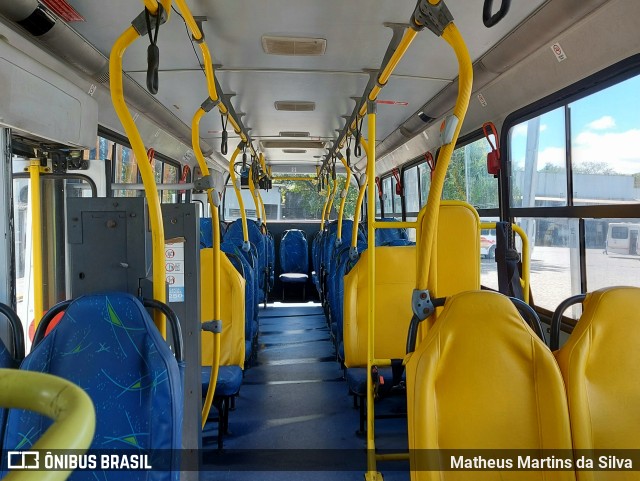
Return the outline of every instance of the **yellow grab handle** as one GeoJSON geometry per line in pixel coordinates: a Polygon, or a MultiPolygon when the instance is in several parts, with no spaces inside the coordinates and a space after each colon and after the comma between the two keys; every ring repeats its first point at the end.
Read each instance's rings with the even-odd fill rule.
{"type": "MultiPolygon", "coordinates": [[[[23,409],[36,412],[54,420],[54,424],[37,440],[30,450],[77,450],[83,453],[90,447],[95,431],[95,411],[91,399],[81,388],[66,380],[53,375],[36,372],[7,369],[0,369],[0,407],[5,408],[23,409]]],[[[4,481],[61,481],[67,479],[72,471],[35,470],[10,471],[4,481]]],[[[39,465],[44,466],[42,458],[39,465]]]]}
{"type": "MultiPolygon", "coordinates": [[[[341,242],[342,238],[342,223],[346,201],[347,195],[348,193],[352,175],[352,172],[345,159],[341,156],[341,161],[347,172],[347,176],[346,178],[345,185],[342,192],[342,197],[340,205],[338,218],[337,239],[338,242],[341,242]]],[[[355,230],[355,223],[354,228],[355,230]]]]}
{"type": "Polygon", "coordinates": [[[230,177],[238,202],[240,210],[242,222],[243,234],[243,239],[246,246],[249,243],[248,230],[246,214],[244,204],[239,186],[238,185],[238,180],[234,170],[234,165],[236,160],[241,150],[239,145],[235,150],[230,160],[229,165],[229,169],[230,177]]]}
{"type": "MultiPolygon", "coordinates": [[[[140,134],[124,100],[122,60],[125,50],[140,36],[134,27],[130,26],[116,41],[112,48],[109,61],[110,81],[110,89],[113,106],[131,144],[144,186],[148,207],[152,241],[153,293],[154,299],[164,303],[166,298],[165,243],[163,223],[160,201],[153,170],[147,159],[146,151],[140,134]]],[[[163,337],[166,338],[166,323],[163,315],[158,310],[154,315],[154,321],[163,337]]]]}

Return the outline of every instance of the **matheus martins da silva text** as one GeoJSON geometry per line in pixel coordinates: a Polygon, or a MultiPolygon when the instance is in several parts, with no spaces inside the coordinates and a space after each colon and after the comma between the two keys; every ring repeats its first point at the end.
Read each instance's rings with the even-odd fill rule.
{"type": "Polygon", "coordinates": [[[575,459],[552,456],[543,457],[527,456],[519,456],[511,458],[486,457],[480,456],[469,457],[461,456],[450,456],[450,468],[464,470],[468,469],[506,470],[512,469],[533,470],[591,469],[606,470],[633,470],[633,464],[632,459],[619,457],[612,455],[605,455],[596,457],[580,456],[575,459]]]}

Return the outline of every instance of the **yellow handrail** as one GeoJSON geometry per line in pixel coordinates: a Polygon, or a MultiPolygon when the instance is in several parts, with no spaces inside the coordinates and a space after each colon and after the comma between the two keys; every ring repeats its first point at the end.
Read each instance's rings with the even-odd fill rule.
{"type": "MultiPolygon", "coordinates": [[[[141,136],[129,111],[124,101],[122,59],[126,50],[140,36],[134,27],[130,26],[116,41],[111,50],[109,62],[111,99],[115,110],[129,140],[136,160],[145,190],[148,205],[152,242],[153,288],[153,298],[161,302],[166,302],[166,278],[164,253],[165,247],[164,230],[160,202],[153,169],[147,159],[146,151],[141,136]]],[[[154,315],[154,321],[163,337],[166,338],[166,323],[163,315],[158,310],[154,315]]]]}
{"type": "MultiPolygon", "coordinates": [[[[246,214],[244,204],[241,193],[238,183],[239,183],[236,174],[234,170],[234,164],[241,150],[240,144],[235,150],[230,160],[229,165],[230,179],[236,195],[238,201],[242,222],[243,235],[243,239],[245,246],[249,246],[248,228],[246,214]]],[[[243,246],[243,248],[247,248],[243,246]]]]}
{"type": "MultiPolygon", "coordinates": [[[[375,451],[374,400],[374,389],[372,377],[367,374],[367,403],[366,407],[367,419],[367,473],[364,478],[371,481],[378,479],[375,451]]],[[[368,264],[367,281],[368,301],[370,306],[375,306],[375,297],[376,293],[375,284],[376,279],[375,230],[373,219],[375,219],[375,203],[370,200],[367,204],[368,264]]],[[[367,161],[367,181],[369,193],[375,192],[376,130],[376,105],[373,101],[369,101],[367,106],[368,112],[368,141],[369,147],[367,161]]],[[[367,373],[371,373],[372,368],[375,357],[374,351],[375,341],[375,309],[370,307],[367,311],[367,355],[367,373]]]]}
{"type": "Polygon", "coordinates": [[[255,208],[256,216],[258,223],[261,223],[261,211],[258,198],[256,192],[255,185],[253,179],[253,166],[252,164],[249,170],[248,178],[249,188],[254,204],[255,208]]]}
{"type": "Polygon", "coordinates": [[[328,184],[326,187],[326,195],[325,202],[323,206],[322,214],[321,219],[320,231],[324,231],[325,219],[326,211],[330,196],[330,189],[328,184]]]}
{"type": "MultiPolygon", "coordinates": [[[[459,88],[456,103],[452,114],[457,118],[457,122],[452,139],[449,143],[441,147],[432,180],[426,205],[422,208],[419,217],[421,221],[426,216],[426,228],[417,237],[418,245],[417,250],[419,254],[417,257],[416,288],[420,290],[428,289],[428,279],[431,259],[435,246],[435,234],[437,227],[440,199],[446,174],[455,145],[467,111],[472,88],[473,72],[471,60],[465,42],[453,21],[444,30],[442,37],[454,49],[459,65],[459,88]]],[[[418,231],[422,231],[422,225],[419,225],[418,231]]]]}
{"type": "MultiPolygon", "coordinates": [[[[82,454],[90,447],[95,431],[95,411],[91,399],[81,388],[66,380],[53,375],[36,372],[7,369],[0,369],[0,408],[22,409],[37,412],[55,421],[30,449],[36,451],[59,450],[74,450],[78,454],[82,454]]],[[[67,479],[73,471],[37,470],[27,470],[23,471],[10,471],[3,480],[7,481],[61,481],[67,479]]],[[[44,466],[42,458],[40,464],[44,466]]]]}
{"type": "MultiPolygon", "coordinates": [[[[338,219],[337,236],[336,240],[338,244],[342,242],[342,223],[346,201],[347,195],[348,193],[352,175],[352,172],[344,157],[341,155],[340,159],[342,163],[346,170],[347,174],[345,185],[341,194],[342,197],[339,210],[338,219]]],[[[353,228],[356,229],[355,223],[353,228]]]]}
{"type": "MultiPolygon", "coordinates": [[[[357,244],[358,232],[357,225],[359,224],[362,205],[364,201],[364,197],[367,187],[367,181],[360,186],[358,198],[356,202],[355,210],[354,215],[354,227],[352,231],[351,247],[356,248],[357,244]]],[[[369,157],[369,151],[367,143],[365,139],[361,138],[361,142],[368,160],[369,157]]],[[[368,180],[368,174],[369,164],[367,160],[366,173],[368,180]]]]}
{"type": "Polygon", "coordinates": [[[34,326],[37,327],[44,312],[43,301],[43,263],[42,240],[41,189],[40,173],[41,169],[41,164],[40,159],[30,159],[30,163],[28,168],[30,179],[30,202],[32,218],[32,251],[33,273],[34,287],[33,285],[34,301],[34,326]]]}
{"type": "MultiPolygon", "coordinates": [[[[218,207],[218,199],[214,197],[218,195],[213,188],[207,188],[207,197],[210,208],[212,220],[212,244],[213,248],[212,255],[214,321],[221,321],[221,290],[220,267],[220,227],[218,207]]],[[[220,361],[221,332],[214,332],[214,347],[211,360],[212,364],[208,388],[203,406],[201,415],[202,429],[204,429],[212,404],[218,377],[220,361]]],[[[200,121],[206,112],[200,107],[194,115],[192,122],[192,147],[203,177],[210,177],[210,172],[200,146],[200,121]]]]}

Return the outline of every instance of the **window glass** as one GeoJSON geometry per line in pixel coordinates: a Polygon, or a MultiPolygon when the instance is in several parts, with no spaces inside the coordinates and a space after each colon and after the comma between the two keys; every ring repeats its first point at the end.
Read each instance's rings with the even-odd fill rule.
{"type": "Polygon", "coordinates": [[[393,197],[393,211],[395,215],[392,217],[401,217],[402,213],[402,202],[401,197],[396,192],[397,186],[397,182],[395,178],[396,177],[392,177],[392,188],[391,193],[393,197]]]}
{"type": "MultiPolygon", "coordinates": [[[[326,189],[319,193],[317,189],[317,184],[313,178],[309,177],[309,181],[295,181],[275,180],[271,189],[267,190],[259,190],[265,206],[267,220],[277,221],[308,220],[320,220],[326,200],[326,189]]],[[[236,194],[232,186],[228,185],[225,189],[224,208],[224,220],[232,221],[240,217],[240,209],[236,194]]],[[[342,199],[341,195],[346,181],[346,176],[339,174],[337,178],[338,184],[333,202],[325,214],[325,220],[332,219],[337,219],[340,205],[342,199]]],[[[357,183],[352,182],[346,197],[344,213],[344,219],[353,219],[358,193],[357,183]]],[[[240,190],[247,217],[256,220],[256,207],[249,188],[244,188],[240,190]]],[[[361,215],[365,215],[365,211],[361,211],[361,215]]]]}
{"type": "MultiPolygon", "coordinates": [[[[164,163],[164,169],[162,181],[163,184],[174,184],[179,182],[179,169],[178,167],[168,163],[164,163]]],[[[162,194],[162,203],[176,203],[178,200],[178,190],[163,190],[161,196],[162,194]]]]}
{"type": "Polygon", "coordinates": [[[617,203],[636,203],[640,201],[640,94],[640,77],[635,77],[574,102],[569,105],[571,132],[573,187],[574,205],[591,205],[617,203]]]}
{"type": "Polygon", "coordinates": [[[414,166],[404,172],[404,192],[406,209],[408,213],[418,212],[420,208],[420,201],[418,193],[418,167],[414,166]]]}
{"type": "Polygon", "coordinates": [[[511,185],[511,207],[558,206],[567,205],[566,157],[565,138],[565,120],[564,107],[562,107],[517,125],[510,129],[509,136],[510,157],[512,162],[511,185]]]}
{"type": "Polygon", "coordinates": [[[578,219],[550,218],[520,218],[516,221],[528,236],[530,248],[530,282],[536,306],[552,311],[565,299],[581,292],[578,226],[578,219]]]}
{"type": "Polygon", "coordinates": [[[455,149],[452,156],[443,187],[443,199],[465,201],[480,209],[498,208],[498,180],[487,173],[486,158],[491,149],[485,137],[455,149]]]}
{"type": "Polygon", "coordinates": [[[431,171],[429,165],[425,162],[418,166],[419,175],[420,195],[420,205],[421,207],[425,205],[427,201],[430,186],[431,182],[431,171]]]}
{"type": "Polygon", "coordinates": [[[383,191],[384,213],[385,216],[393,216],[393,203],[392,186],[392,182],[393,182],[391,177],[388,177],[382,180],[383,191]]]}
{"type": "MultiPolygon", "coordinates": [[[[138,169],[133,151],[133,150],[120,144],[116,144],[114,164],[114,183],[137,183],[138,179],[138,169]]],[[[117,197],[134,197],[144,195],[143,191],[124,189],[119,190],[114,190],[113,195],[117,197]]]]}
{"type": "Polygon", "coordinates": [[[640,219],[585,219],[586,253],[587,285],[589,291],[609,286],[619,285],[636,286],[640,287],[640,246],[639,242],[640,232],[640,219]]]}

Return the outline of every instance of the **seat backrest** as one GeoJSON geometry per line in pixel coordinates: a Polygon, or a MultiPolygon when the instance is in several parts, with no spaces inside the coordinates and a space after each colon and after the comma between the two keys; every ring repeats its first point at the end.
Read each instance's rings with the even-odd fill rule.
{"type": "MultiPolygon", "coordinates": [[[[375,323],[376,335],[375,354],[377,358],[403,358],[406,350],[407,333],[412,316],[411,297],[416,277],[416,247],[412,246],[376,247],[376,319],[375,323]]],[[[437,297],[443,297],[469,290],[480,289],[480,222],[476,210],[468,204],[454,201],[442,202],[440,209],[438,228],[437,271],[437,297]]],[[[343,332],[344,336],[345,362],[346,367],[360,367],[367,365],[367,312],[369,308],[367,285],[367,269],[369,253],[365,250],[356,264],[344,278],[343,332]]]]}
{"type": "MultiPolygon", "coordinates": [[[[407,241],[409,240],[408,234],[406,229],[402,228],[394,228],[392,229],[377,229],[375,233],[376,241],[376,245],[390,245],[395,242],[400,240],[407,241]]],[[[388,222],[397,222],[397,219],[393,218],[380,218],[375,221],[388,222]]],[[[400,245],[399,243],[395,245],[400,245]]]]}
{"type": "Polygon", "coordinates": [[[306,236],[302,230],[292,229],[283,233],[280,245],[280,264],[282,273],[295,273],[308,274],[308,246],[306,236]]]}
{"type": "MultiPolygon", "coordinates": [[[[245,281],[226,256],[220,255],[221,309],[222,333],[221,342],[220,365],[244,367],[245,353],[245,281]]],[[[214,320],[213,287],[213,274],[212,263],[213,249],[202,249],[200,253],[201,291],[201,318],[202,322],[214,320]]],[[[213,334],[208,332],[202,332],[202,366],[210,366],[213,349],[213,334]]]]}
{"type": "MultiPolygon", "coordinates": [[[[409,436],[409,449],[414,455],[412,462],[412,480],[459,480],[461,472],[451,471],[436,472],[418,471],[421,462],[419,453],[437,449],[483,449],[502,450],[525,449],[571,449],[571,442],[568,409],[562,377],[551,352],[526,323],[508,298],[498,293],[487,291],[468,291],[448,298],[441,316],[408,361],[406,374],[409,436]]],[[[532,471],[527,473],[519,472],[500,472],[499,479],[528,480],[575,480],[574,471],[532,471]]],[[[477,473],[486,476],[468,477],[463,479],[487,479],[487,473],[477,473]]]]}
{"type": "MultiPolygon", "coordinates": [[[[96,410],[96,430],[91,449],[132,449],[137,452],[158,449],[180,449],[182,424],[182,381],[177,361],[139,300],[127,293],[108,293],[83,296],[72,302],[55,328],[35,347],[22,363],[20,369],[48,373],[62,377],[82,387],[91,398],[96,410]]],[[[51,421],[36,413],[12,409],[9,414],[4,449],[28,449],[50,425],[51,421]]],[[[102,472],[99,479],[120,480],[147,479],[141,472],[102,472]]],[[[82,471],[72,473],[70,480],[95,480],[94,472],[82,471]]],[[[176,479],[170,473],[160,479],[176,479]]]]}
{"type": "MultiPolygon", "coordinates": [[[[555,353],[565,381],[569,405],[574,449],[636,449],[640,444],[640,409],[640,386],[638,382],[640,373],[640,287],[612,287],[595,291],[587,295],[583,303],[583,313],[572,333],[562,348],[555,353]]],[[[612,479],[607,471],[580,473],[579,479],[612,479]]],[[[631,479],[618,476],[614,479],[631,479]]]]}

